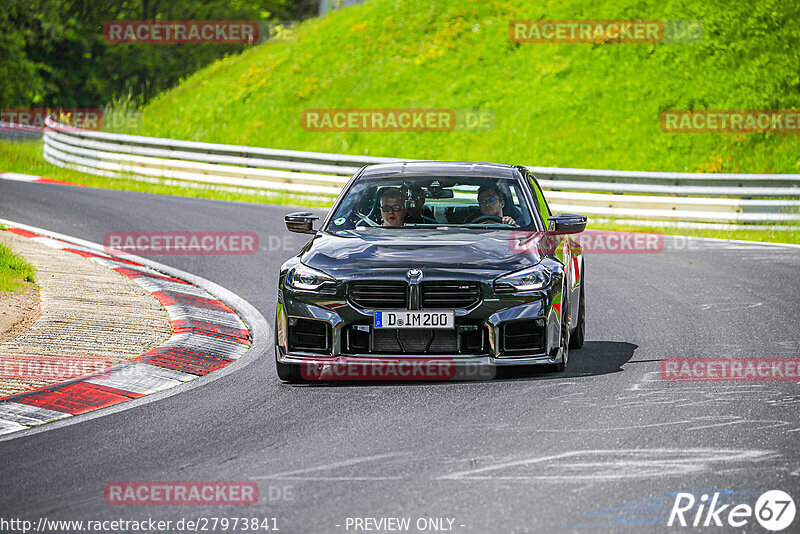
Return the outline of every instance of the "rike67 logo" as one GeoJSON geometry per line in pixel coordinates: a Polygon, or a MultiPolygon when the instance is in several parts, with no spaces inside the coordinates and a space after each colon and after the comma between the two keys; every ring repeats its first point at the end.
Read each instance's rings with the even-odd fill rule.
{"type": "Polygon", "coordinates": [[[748,503],[720,503],[720,493],[716,492],[712,496],[704,493],[699,500],[693,494],[681,492],[677,494],[667,524],[668,526],[695,527],[731,527],[745,531],[750,531],[745,526],[752,524],[753,517],[764,528],[770,531],[781,531],[789,527],[793,523],[796,512],[795,503],[790,495],[780,490],[772,490],[764,493],[758,498],[754,508],[748,503]]]}

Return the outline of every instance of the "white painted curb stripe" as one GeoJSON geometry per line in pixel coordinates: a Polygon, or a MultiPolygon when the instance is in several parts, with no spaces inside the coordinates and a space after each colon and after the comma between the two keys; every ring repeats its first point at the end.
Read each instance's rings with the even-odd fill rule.
{"type": "Polygon", "coordinates": [[[246,328],[244,324],[236,314],[215,310],[190,306],[183,304],[174,304],[165,306],[173,320],[184,319],[194,319],[240,329],[246,328]]]}
{"type": "Polygon", "coordinates": [[[167,291],[208,298],[216,298],[203,289],[193,285],[186,284],[153,278],[145,277],[138,277],[131,279],[137,284],[147,291],[152,293],[156,292],[167,291]]]}
{"type": "Polygon", "coordinates": [[[16,173],[4,172],[6,173],[0,173],[0,178],[7,180],[27,182],[34,182],[42,178],[38,176],[16,173]]]}
{"type": "Polygon", "coordinates": [[[51,410],[35,406],[19,403],[12,401],[0,401],[0,420],[3,420],[28,424],[40,424],[49,421],[71,417],[71,414],[51,410]]]}
{"type": "Polygon", "coordinates": [[[0,420],[0,435],[11,433],[27,429],[28,427],[18,423],[1,419],[0,420]]]}
{"type": "Polygon", "coordinates": [[[89,260],[102,266],[112,269],[117,269],[122,268],[135,270],[150,274],[154,274],[160,276],[165,276],[165,274],[145,266],[134,265],[109,258],[90,257],[89,260]]]}
{"type": "Polygon", "coordinates": [[[246,353],[249,348],[249,346],[229,340],[201,334],[197,333],[185,333],[175,335],[157,348],[169,348],[180,349],[218,358],[237,359],[246,353]]]}
{"type": "Polygon", "coordinates": [[[101,376],[87,379],[85,381],[100,385],[134,393],[145,395],[150,394],[173,387],[197,378],[199,376],[170,369],[159,367],[142,362],[134,362],[113,367],[108,377],[101,376]]]}

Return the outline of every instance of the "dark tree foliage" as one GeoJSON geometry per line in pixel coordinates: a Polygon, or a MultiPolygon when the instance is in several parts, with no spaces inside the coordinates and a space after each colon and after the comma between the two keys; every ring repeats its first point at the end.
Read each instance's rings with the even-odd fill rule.
{"type": "Polygon", "coordinates": [[[249,20],[265,22],[299,20],[315,13],[316,2],[311,0],[3,0],[0,18],[0,108],[53,107],[100,107],[116,98],[132,96],[134,101],[145,102],[159,92],[175,85],[179,80],[220,57],[241,52],[247,45],[201,44],[109,44],[103,39],[103,27],[106,22],[117,20],[249,20]]]}

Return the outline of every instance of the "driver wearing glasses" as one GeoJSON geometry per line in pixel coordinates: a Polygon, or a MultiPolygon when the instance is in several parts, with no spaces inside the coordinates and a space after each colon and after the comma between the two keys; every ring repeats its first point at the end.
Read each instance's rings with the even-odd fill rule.
{"type": "Polygon", "coordinates": [[[482,216],[493,216],[499,218],[501,223],[517,226],[516,221],[512,218],[503,214],[503,209],[505,206],[504,198],[499,189],[493,185],[482,185],[478,191],[478,199],[479,209],[482,216]]]}
{"type": "Polygon", "coordinates": [[[403,226],[406,213],[405,200],[405,196],[399,188],[384,188],[380,193],[379,204],[383,219],[383,226],[398,227],[403,226]]]}

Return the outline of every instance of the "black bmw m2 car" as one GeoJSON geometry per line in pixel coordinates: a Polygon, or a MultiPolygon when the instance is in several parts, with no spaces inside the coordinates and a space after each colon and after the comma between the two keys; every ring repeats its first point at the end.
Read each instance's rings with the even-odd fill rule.
{"type": "Polygon", "coordinates": [[[318,217],[306,211],[285,216],[288,230],[314,235],[298,255],[284,263],[280,271],[276,320],[276,365],[279,378],[286,381],[341,379],[452,379],[493,376],[498,366],[548,366],[561,371],[567,366],[569,349],[583,346],[585,326],[584,272],[581,248],[569,235],[584,231],[587,217],[571,214],[552,215],[537,180],[525,167],[486,163],[410,162],[365,166],[349,181],[319,228],[314,228],[318,217]]]}

